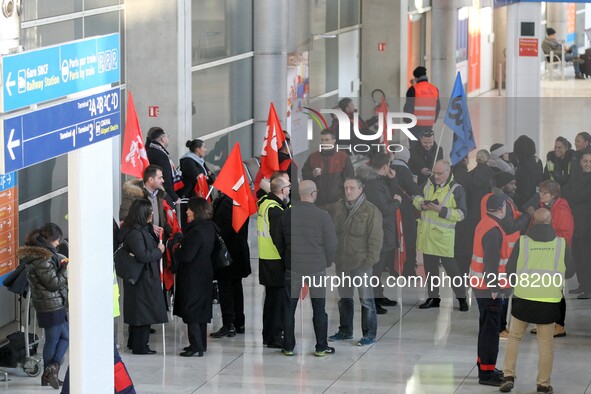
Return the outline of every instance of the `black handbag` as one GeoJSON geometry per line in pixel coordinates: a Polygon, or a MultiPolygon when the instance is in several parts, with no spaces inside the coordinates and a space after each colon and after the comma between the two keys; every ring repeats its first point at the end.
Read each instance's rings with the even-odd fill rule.
{"type": "Polygon", "coordinates": [[[217,270],[225,268],[232,264],[232,259],[225,243],[225,242],[219,233],[218,225],[214,224],[215,232],[214,246],[211,257],[214,269],[217,270]]]}
{"type": "Polygon", "coordinates": [[[122,243],[113,255],[116,273],[123,281],[133,285],[137,283],[144,269],[144,264],[137,261],[134,254],[128,251],[122,243]]]}
{"type": "Polygon", "coordinates": [[[25,264],[21,263],[16,269],[6,276],[2,284],[7,287],[10,292],[24,296],[28,289],[28,281],[26,273],[25,264]]]}

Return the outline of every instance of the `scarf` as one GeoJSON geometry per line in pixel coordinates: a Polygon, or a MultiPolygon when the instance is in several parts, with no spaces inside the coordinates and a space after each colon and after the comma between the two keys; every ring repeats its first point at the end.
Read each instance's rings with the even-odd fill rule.
{"type": "Polygon", "coordinates": [[[345,228],[349,228],[351,224],[353,216],[358,210],[360,206],[365,200],[365,195],[366,194],[362,193],[357,200],[353,202],[345,201],[345,207],[347,211],[347,217],[345,221],[345,228]]]}
{"type": "Polygon", "coordinates": [[[190,158],[203,168],[205,175],[205,176],[209,178],[208,170],[206,166],[204,158],[202,158],[194,154],[193,152],[189,151],[182,156],[181,159],[186,158],[190,158]]]}
{"type": "Polygon", "coordinates": [[[152,140],[147,148],[153,148],[160,151],[165,153],[169,161],[170,167],[171,165],[172,177],[172,181],[173,185],[177,183],[182,181],[181,176],[181,172],[177,169],[172,160],[170,157],[170,155],[166,149],[160,144],[156,142],[153,141],[152,140]]]}

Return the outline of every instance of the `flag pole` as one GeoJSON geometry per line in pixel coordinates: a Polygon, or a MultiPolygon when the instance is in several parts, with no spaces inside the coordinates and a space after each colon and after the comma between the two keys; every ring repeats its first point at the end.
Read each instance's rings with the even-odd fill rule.
{"type": "Polygon", "coordinates": [[[431,172],[433,173],[435,165],[437,161],[438,153],[441,148],[441,144],[445,128],[445,122],[442,126],[440,136],[437,147],[435,157],[435,159],[432,166],[431,172]]]}

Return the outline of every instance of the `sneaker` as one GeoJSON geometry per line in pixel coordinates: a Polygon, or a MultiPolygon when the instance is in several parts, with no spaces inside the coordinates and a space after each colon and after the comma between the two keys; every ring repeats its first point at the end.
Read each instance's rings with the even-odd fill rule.
{"type": "Polygon", "coordinates": [[[502,392],[510,392],[514,387],[514,379],[516,379],[512,376],[508,376],[504,377],[502,382],[500,386],[499,387],[499,391],[502,392]]]}
{"type": "Polygon", "coordinates": [[[337,332],[337,333],[331,336],[330,335],[328,339],[329,341],[333,341],[348,340],[353,338],[353,336],[351,335],[347,335],[343,333],[337,332]]]}
{"type": "Polygon", "coordinates": [[[509,331],[507,330],[503,330],[499,335],[499,339],[507,339],[509,335],[509,331]]]}
{"type": "Polygon", "coordinates": [[[530,332],[532,334],[537,334],[537,327],[535,327],[531,329],[530,332]]]}
{"type": "Polygon", "coordinates": [[[555,324],[553,337],[557,338],[558,337],[564,337],[566,336],[566,332],[563,325],[555,324]]]}
{"type": "Polygon", "coordinates": [[[294,356],[294,354],[295,354],[293,350],[289,350],[283,349],[281,350],[283,354],[283,355],[288,356],[294,356]]]}
{"type": "Polygon", "coordinates": [[[323,350],[319,350],[315,351],[314,355],[317,357],[324,357],[325,355],[334,354],[335,352],[335,348],[331,347],[328,347],[323,350]]]}
{"type": "Polygon", "coordinates": [[[366,337],[365,336],[361,338],[358,343],[358,346],[366,346],[375,343],[375,339],[374,338],[366,337]]]}
{"type": "Polygon", "coordinates": [[[555,391],[553,391],[553,387],[549,385],[547,386],[537,385],[537,394],[551,394],[555,391]]]}

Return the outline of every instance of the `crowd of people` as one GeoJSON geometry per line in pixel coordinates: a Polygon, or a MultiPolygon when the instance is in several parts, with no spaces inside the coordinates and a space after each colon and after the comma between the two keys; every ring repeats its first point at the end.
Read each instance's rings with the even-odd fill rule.
{"type": "MultiPolygon", "coordinates": [[[[583,131],[576,136],[574,151],[566,138],[558,137],[544,164],[536,155],[535,142],[525,135],[515,140],[512,153],[503,143],[476,152],[474,168],[467,157],[452,167],[434,141],[433,131],[423,123],[412,147],[395,153],[369,152],[354,169],[350,155],[335,149],[310,153],[300,172],[283,145],[280,168],[268,179],[261,179],[257,206],[258,282],[265,287],[262,339],[265,346],[280,349],[285,356],[293,356],[296,342],[294,331],[295,311],[303,292],[309,292],[313,309],[313,324],[316,337],[315,356],[322,357],[336,352],[331,344],[353,339],[354,294],[357,289],[361,307],[361,334],[355,342],[360,347],[376,342],[378,316],[398,303],[384,296],[384,276],[418,276],[417,254],[421,252],[427,279],[428,296],[418,309],[439,308],[441,301],[438,285],[435,281],[441,264],[450,278],[470,278],[469,282],[451,281],[459,312],[469,311],[470,287],[476,297],[480,315],[477,354],[479,383],[510,391],[515,381],[517,347],[529,323],[536,323],[541,357],[537,392],[551,392],[552,338],[565,336],[566,305],[562,284],[540,294],[503,280],[508,275],[534,270],[560,273],[564,279],[576,273],[579,288],[570,291],[581,299],[591,298],[591,269],[586,258],[591,254],[591,135],[583,131]],[[336,276],[376,278],[378,286],[343,281],[338,288],[339,328],[329,336],[325,286],[319,284],[333,264],[336,276]],[[509,342],[503,372],[496,369],[499,338],[509,342]],[[507,322],[508,298],[514,289],[511,322],[507,322]],[[477,281],[489,274],[494,274],[491,280],[477,281]],[[531,249],[542,244],[552,247],[531,249]]],[[[124,283],[123,318],[129,329],[127,345],[132,354],[157,354],[149,345],[151,326],[167,322],[169,308],[186,323],[188,343],[180,357],[203,356],[207,350],[207,325],[212,320],[213,282],[217,280],[223,326],[208,336],[214,338],[232,337],[246,331],[242,280],[251,274],[247,220],[238,232],[232,226],[232,200],[221,193],[212,200],[209,191],[216,177],[206,165],[206,144],[199,139],[187,141],[188,152],[181,159],[179,172],[167,151],[168,137],[160,127],[148,131],[148,156],[152,164],[144,170],[143,179],[129,180],[123,185],[120,212],[121,227],[113,244],[126,248],[144,268],[136,284],[124,283]],[[233,262],[225,268],[214,268],[212,256],[218,234],[223,238],[233,262]],[[169,305],[160,267],[161,258],[176,277],[173,305],[169,305]],[[171,212],[178,203],[182,206],[181,227],[171,222],[171,212]],[[173,244],[167,251],[166,240],[173,244]]],[[[39,323],[46,333],[42,384],[59,388],[57,374],[68,344],[67,305],[67,262],[55,249],[63,235],[59,227],[49,224],[31,233],[18,255],[25,262],[39,323]]],[[[322,131],[321,142],[335,146],[339,136],[333,127],[322,131]]],[[[422,70],[418,70],[418,85],[427,80],[422,70]]],[[[440,109],[433,105],[432,122],[440,109]]],[[[340,103],[343,108],[351,107],[351,100],[340,103]]]]}

